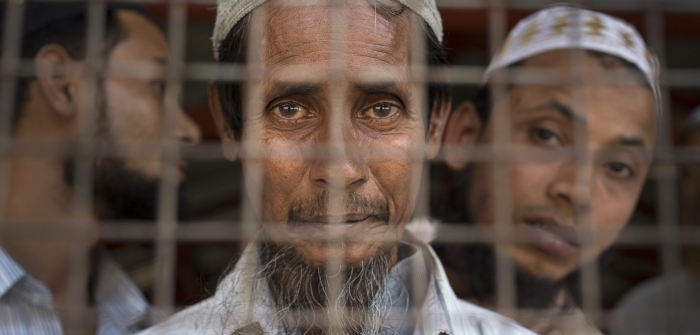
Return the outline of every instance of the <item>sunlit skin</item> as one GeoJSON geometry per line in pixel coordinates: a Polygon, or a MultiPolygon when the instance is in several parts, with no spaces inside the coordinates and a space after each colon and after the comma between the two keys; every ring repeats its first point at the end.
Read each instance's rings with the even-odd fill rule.
{"type": "MultiPolygon", "coordinates": [[[[56,155],[38,156],[11,156],[6,217],[7,225],[27,225],[36,224],[51,225],[59,231],[66,231],[65,235],[31,236],[26,238],[17,236],[2,240],[2,247],[31,275],[46,285],[52,291],[54,304],[60,308],[68,303],[68,279],[72,252],[79,248],[86,252],[99,240],[97,234],[89,233],[80,238],[70,231],[76,226],[73,185],[68,185],[65,180],[65,156],[56,155]]],[[[34,59],[38,79],[29,83],[27,98],[23,105],[19,120],[13,132],[13,139],[21,143],[50,142],[56,144],[73,145],[80,139],[81,121],[89,109],[87,103],[96,95],[81,71],[85,61],[72,58],[62,46],[49,44],[39,50],[34,59]]],[[[120,146],[126,143],[136,145],[159,140],[163,137],[164,104],[177,105],[174,96],[166,99],[162,82],[162,71],[155,71],[146,78],[135,79],[119,78],[105,78],[99,87],[106,111],[99,119],[99,131],[109,142],[120,146]]],[[[126,35],[107,55],[107,67],[123,62],[141,62],[156,70],[167,61],[168,50],[163,33],[151,22],[136,12],[122,10],[115,13],[126,35]]],[[[201,137],[198,127],[178,107],[176,125],[173,130],[176,139],[186,145],[196,144],[201,137]]],[[[159,178],[162,168],[160,158],[133,158],[124,158],[127,168],[147,178],[159,178]]],[[[96,211],[87,213],[89,225],[95,224],[100,217],[96,211]]],[[[87,270],[83,279],[87,283],[87,270]]]]}
{"type": "MultiPolygon", "coordinates": [[[[515,243],[512,255],[517,266],[539,277],[558,280],[596,258],[610,245],[628,221],[634,209],[649,169],[655,134],[654,97],[651,89],[634,79],[619,61],[607,59],[615,68],[604,68],[596,57],[586,54],[584,58],[584,73],[591,81],[581,87],[583,108],[575,107],[573,80],[557,85],[515,85],[494,106],[494,110],[506,107],[510,110],[510,143],[515,147],[528,150],[532,156],[524,156],[508,165],[513,229],[516,236],[532,241],[515,243]],[[574,140],[574,120],[587,126],[585,146],[590,156],[585,163],[575,164],[571,157],[574,140]],[[582,259],[580,237],[576,228],[586,227],[599,233],[600,238],[582,259]],[[594,79],[605,73],[626,79],[619,83],[595,83],[594,79]],[[548,156],[549,160],[536,161],[537,157],[548,156]],[[558,159],[552,159],[554,154],[561,154],[558,159]]],[[[469,149],[475,139],[479,145],[489,146],[494,140],[494,123],[490,121],[482,132],[472,104],[467,103],[457,108],[450,120],[445,139],[446,143],[469,149]]],[[[474,164],[473,187],[469,194],[469,210],[474,221],[490,227],[495,220],[494,211],[494,163],[474,164]]],[[[558,50],[536,55],[524,61],[523,68],[549,68],[571,73],[571,53],[567,50],[558,50]]],[[[455,159],[452,152],[446,151],[448,163],[454,168],[463,168],[466,164],[455,159]]]]}
{"type": "MultiPolygon", "coordinates": [[[[297,255],[309,265],[322,266],[329,258],[327,243],[334,235],[343,239],[342,260],[348,266],[354,266],[389,249],[395,262],[397,245],[412,214],[418,189],[423,156],[432,157],[437,151],[449,107],[434,111],[428,133],[423,119],[426,115],[410,78],[410,10],[396,17],[388,17],[364,1],[345,1],[344,14],[348,18],[344,36],[337,39],[331,29],[331,11],[328,2],[320,1],[314,6],[288,7],[280,6],[278,1],[273,1],[253,11],[251,26],[261,25],[264,29],[259,51],[261,78],[259,85],[246,85],[246,92],[259,92],[253,101],[244,100],[247,106],[260,106],[246,111],[243,138],[258,146],[263,158],[259,163],[243,154],[242,159],[248,192],[251,197],[259,196],[263,201],[252,201],[265,231],[279,246],[293,246],[297,255]],[[342,204],[334,209],[325,209],[294,224],[288,222],[290,211],[295,203],[311,201],[324,192],[346,197],[352,194],[388,205],[388,221],[379,220],[376,212],[359,209],[350,212],[342,204]],[[334,159],[330,160],[315,155],[330,153],[328,146],[335,148],[334,159]],[[333,234],[329,221],[338,220],[338,235],[333,234]],[[260,193],[255,192],[254,176],[260,176],[260,193]],[[338,80],[330,81],[331,69],[338,80]]],[[[220,122],[228,158],[237,159],[239,151],[229,144],[235,142],[232,133],[220,122]]],[[[216,120],[222,120],[216,89],[211,85],[210,96],[216,120]]]]}

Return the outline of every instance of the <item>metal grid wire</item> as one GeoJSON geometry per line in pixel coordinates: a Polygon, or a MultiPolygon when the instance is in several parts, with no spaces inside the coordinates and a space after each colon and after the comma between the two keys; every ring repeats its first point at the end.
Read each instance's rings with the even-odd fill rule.
{"type": "MultiPolygon", "coordinates": [[[[252,172],[245,176],[249,191],[241,196],[241,222],[213,221],[197,221],[182,225],[177,222],[177,164],[180,159],[221,159],[221,145],[212,141],[190,148],[181,147],[171,131],[164,131],[160,141],[124,145],[117,148],[95,140],[95,101],[90,102],[91,109],[81,121],[81,134],[78,148],[52,143],[25,143],[12,140],[11,118],[18,77],[34,76],[32,60],[20,59],[21,28],[25,0],[8,1],[3,40],[0,93],[0,181],[8,178],[8,156],[23,155],[34,157],[69,156],[76,158],[74,207],[77,213],[72,231],[43,224],[8,225],[1,221],[0,232],[9,236],[29,235],[81,239],[97,231],[103,241],[132,243],[155,242],[154,305],[169,314],[181,308],[175,304],[178,243],[247,243],[253,240],[259,228],[253,208],[260,208],[261,192],[260,157],[244,157],[256,162],[252,172]],[[97,157],[160,157],[163,163],[160,175],[156,224],[133,222],[101,222],[97,229],[89,223],[92,194],[92,158],[97,157]]],[[[674,147],[671,134],[670,89],[700,89],[700,69],[666,68],[665,63],[666,40],[664,14],[678,12],[700,13],[700,4],[693,2],[666,2],[658,0],[634,1],[576,1],[591,10],[643,12],[645,19],[645,38],[648,45],[660,58],[662,67],[663,115],[660,138],[650,179],[657,184],[658,226],[628,226],[615,242],[619,246],[658,247],[661,251],[661,263],[664,273],[671,273],[682,268],[681,246],[700,246],[700,227],[680,226],[677,211],[677,169],[680,164],[700,164],[700,157],[691,149],[674,147]]],[[[492,116],[496,137],[491,147],[478,147],[467,159],[473,162],[496,162],[494,176],[496,218],[492,231],[486,233],[472,225],[444,225],[435,243],[492,243],[496,245],[497,311],[511,317],[517,313],[514,264],[511,255],[512,243],[518,241],[512,230],[508,165],[527,149],[509,146],[509,110],[495,110],[492,116]]],[[[167,82],[166,101],[172,102],[187,81],[202,82],[214,79],[240,81],[245,77],[241,66],[219,64],[213,62],[186,62],[187,9],[191,4],[215,6],[215,1],[193,0],[133,0],[137,2],[167,7],[167,37],[169,53],[165,78],[167,82]]],[[[414,21],[412,32],[413,48],[412,75],[415,79],[414,93],[427,106],[424,87],[426,83],[438,81],[453,85],[479,85],[484,66],[451,65],[444,69],[428,69],[425,65],[423,32],[414,21]]],[[[499,49],[508,31],[508,10],[537,10],[549,5],[552,1],[462,0],[438,0],[441,9],[485,9],[488,16],[488,44],[492,55],[499,49]]],[[[96,87],[107,66],[101,52],[105,21],[105,0],[87,0],[89,4],[86,67],[84,76],[96,87]]],[[[597,262],[592,262],[581,269],[583,309],[598,327],[606,328],[606,314],[601,301],[601,273],[597,262]]],[[[84,291],[87,251],[76,249],[72,256],[70,301],[72,320],[77,326],[86,320],[84,312],[90,311],[84,291]]],[[[430,177],[427,169],[423,170],[421,191],[416,204],[415,216],[430,216],[430,177]]],[[[259,82],[258,42],[248,45],[248,82],[259,82]]],[[[334,0],[332,35],[342,37],[345,33],[343,1],[334,0]]],[[[587,162],[585,127],[576,125],[576,146],[572,154],[582,165],[587,162]]],[[[110,64],[117,76],[139,77],[149,64],[110,64]]],[[[513,77],[504,72],[493,78],[492,93],[494,97],[504,96],[513,77]]],[[[584,224],[579,235],[584,236],[582,253],[590,252],[587,247],[606,231],[590,231],[584,224]]],[[[178,107],[171,104],[165,106],[164,130],[175,128],[178,107]]],[[[340,149],[330,144],[319,150],[317,159],[327,159],[333,162],[340,149]]],[[[328,271],[342,267],[340,248],[334,248],[329,258],[328,271]]],[[[259,152],[257,138],[244,138],[241,144],[247,154],[259,152]]],[[[0,216],[4,217],[8,183],[0,184],[0,216]]],[[[255,97],[261,93],[250,89],[247,110],[259,110],[255,97]]],[[[260,41],[264,27],[251,27],[249,41],[260,41]]],[[[340,81],[331,79],[330,96],[342,96],[340,81]]],[[[342,194],[332,193],[329,207],[341,206],[342,194]]],[[[331,118],[340,118],[342,106],[332,106],[331,118]]],[[[331,283],[331,298],[338,296],[340,283],[331,283]]],[[[539,73],[537,81],[544,81],[557,74],[539,73]]],[[[421,154],[415,153],[416,164],[423,164],[421,154]]],[[[339,320],[331,319],[331,329],[337,329],[339,320]]],[[[579,87],[575,102],[582,105],[579,87]]],[[[330,171],[339,170],[337,163],[331,163],[330,171]]],[[[330,78],[340,78],[331,71],[330,78]]],[[[547,157],[554,160],[567,157],[547,157]]]]}

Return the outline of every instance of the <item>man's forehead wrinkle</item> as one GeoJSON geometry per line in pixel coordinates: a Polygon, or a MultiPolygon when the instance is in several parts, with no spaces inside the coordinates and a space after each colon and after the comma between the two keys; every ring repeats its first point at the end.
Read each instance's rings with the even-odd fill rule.
{"type": "MultiPolygon", "coordinates": [[[[350,71],[344,73],[345,79],[351,84],[357,83],[362,84],[393,83],[401,87],[410,85],[410,73],[407,66],[362,65],[349,65],[350,71]]],[[[303,83],[308,84],[312,83],[321,84],[328,82],[327,67],[322,64],[314,63],[312,64],[301,64],[281,65],[265,69],[265,85],[271,85],[275,82],[297,83],[303,83]]]]}
{"type": "MultiPolygon", "coordinates": [[[[272,5],[259,8],[255,11],[266,10],[264,14],[265,21],[263,27],[265,28],[261,50],[263,59],[267,59],[273,62],[279,62],[279,59],[284,59],[286,53],[300,53],[295,48],[306,45],[310,42],[324,38],[322,33],[328,30],[329,24],[329,11],[325,8],[320,8],[309,6],[289,6],[272,5]]],[[[254,19],[261,18],[257,14],[254,19]]]]}
{"type": "Polygon", "coordinates": [[[329,8],[316,6],[286,7],[272,6],[268,13],[267,27],[264,39],[263,57],[271,63],[287,62],[297,57],[307,61],[306,57],[316,52],[320,59],[329,59],[334,51],[358,54],[392,62],[408,58],[408,37],[400,31],[408,31],[407,26],[409,20],[405,19],[401,20],[395,19],[391,22],[379,14],[375,15],[373,8],[366,6],[351,6],[347,11],[349,16],[341,45],[332,41],[332,33],[329,8]],[[333,50],[335,46],[344,50],[333,50]]]}
{"type": "Polygon", "coordinates": [[[266,67],[271,68],[288,65],[299,64],[305,64],[313,62],[319,67],[330,65],[330,61],[335,60],[342,60],[341,66],[352,68],[354,67],[375,66],[382,64],[386,66],[408,65],[409,61],[409,57],[408,52],[397,52],[388,46],[369,44],[364,42],[352,43],[342,51],[334,51],[329,48],[321,51],[310,47],[301,46],[273,55],[268,55],[266,67]]]}

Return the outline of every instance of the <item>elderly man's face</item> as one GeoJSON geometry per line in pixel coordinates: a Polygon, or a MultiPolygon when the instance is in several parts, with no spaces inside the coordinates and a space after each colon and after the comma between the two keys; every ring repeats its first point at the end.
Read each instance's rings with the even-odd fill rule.
{"type": "MultiPolygon", "coordinates": [[[[341,11],[343,21],[334,21],[332,9],[324,0],[316,5],[283,6],[281,1],[274,1],[254,10],[250,26],[264,28],[258,50],[259,72],[250,73],[245,95],[243,143],[259,146],[255,152],[244,146],[242,156],[248,191],[265,230],[278,245],[292,247],[297,256],[309,265],[322,266],[327,260],[329,239],[339,235],[343,243],[342,258],[347,266],[356,266],[384,251],[395,255],[396,246],[413,211],[424,153],[439,145],[439,136],[426,136],[435,140],[426,142],[425,110],[420,99],[422,88],[413,85],[410,73],[410,15],[408,9],[399,15],[389,15],[377,10],[366,1],[347,1],[341,11]],[[260,161],[249,156],[262,154],[260,161]],[[252,82],[259,74],[260,82],[252,82]],[[254,184],[258,176],[261,184],[254,184]]],[[[249,56],[249,70],[255,67],[249,56]]]]}
{"type": "MultiPolygon", "coordinates": [[[[581,263],[591,261],[610,245],[627,222],[634,209],[650,165],[649,161],[655,139],[654,116],[654,99],[651,90],[633,79],[629,71],[619,60],[605,56],[601,59],[586,52],[584,61],[585,73],[595,76],[610,73],[622,82],[617,84],[589,83],[581,86],[583,108],[577,108],[574,85],[518,85],[513,87],[506,96],[496,102],[494,110],[506,107],[510,112],[510,139],[513,147],[528,150],[528,154],[509,164],[512,219],[515,235],[529,238],[531,242],[516,243],[513,256],[518,267],[540,278],[559,280],[579,267],[581,263]],[[574,145],[575,123],[586,126],[584,146],[589,154],[585,162],[575,163],[571,158],[571,149],[574,145]],[[605,237],[580,259],[581,247],[577,227],[591,228],[605,237]],[[607,62],[611,66],[603,67],[602,62],[607,62]]],[[[494,222],[494,202],[493,164],[479,164],[475,166],[470,197],[470,210],[476,222],[490,224],[494,222]]],[[[545,53],[529,58],[522,64],[526,68],[553,68],[562,72],[571,71],[571,55],[567,49],[545,53]]],[[[493,122],[489,123],[481,139],[482,144],[490,144],[495,138],[493,122]]]]}

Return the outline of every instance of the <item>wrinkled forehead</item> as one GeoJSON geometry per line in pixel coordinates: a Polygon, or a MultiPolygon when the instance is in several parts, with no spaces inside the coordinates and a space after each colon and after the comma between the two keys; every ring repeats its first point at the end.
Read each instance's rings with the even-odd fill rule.
{"type": "Polygon", "coordinates": [[[410,47],[410,11],[406,10],[391,14],[377,8],[367,0],[343,1],[288,1],[277,0],[260,7],[253,12],[254,25],[264,29],[259,51],[264,67],[311,64],[317,69],[334,61],[333,65],[352,68],[372,66],[404,66],[409,63],[410,47]]]}

